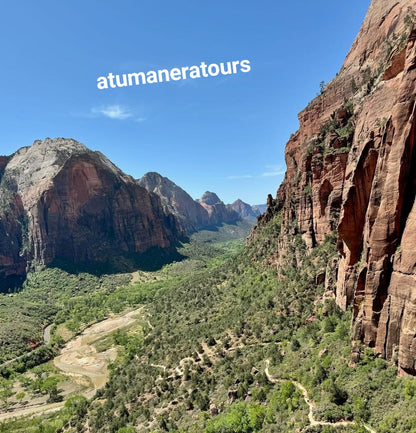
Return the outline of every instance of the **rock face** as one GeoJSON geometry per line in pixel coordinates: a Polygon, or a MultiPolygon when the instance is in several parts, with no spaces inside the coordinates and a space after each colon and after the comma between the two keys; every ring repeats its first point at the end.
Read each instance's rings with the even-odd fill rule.
{"type": "Polygon", "coordinates": [[[58,259],[74,263],[83,262],[104,262],[109,256],[121,253],[143,253],[153,247],[165,249],[172,248],[179,233],[177,223],[173,215],[165,213],[157,196],[149,193],[115,166],[101,153],[91,151],[81,144],[71,139],[47,139],[35,142],[32,146],[21,148],[12,157],[0,160],[1,183],[0,188],[1,207],[0,212],[0,278],[23,275],[28,266],[39,263],[47,265],[58,259]]]}
{"type": "Polygon", "coordinates": [[[242,218],[255,218],[262,213],[256,208],[255,207],[248,204],[239,199],[232,203],[233,204],[229,204],[228,203],[227,208],[234,211],[242,218]]]}
{"type": "Polygon", "coordinates": [[[216,194],[212,192],[206,191],[203,195],[199,200],[200,205],[207,211],[209,217],[210,225],[219,225],[223,223],[227,223],[231,224],[236,222],[241,219],[237,212],[233,210],[228,208],[219,198],[216,194]]]}
{"type": "Polygon", "coordinates": [[[240,219],[239,215],[231,209],[228,209],[215,193],[206,192],[199,201],[194,200],[191,196],[169,179],[155,172],[151,172],[144,175],[141,179],[137,181],[139,185],[145,188],[150,192],[157,194],[166,210],[176,216],[182,228],[185,232],[190,233],[212,226],[217,226],[223,223],[234,223],[240,219]]]}
{"type": "Polygon", "coordinates": [[[209,216],[206,210],[186,192],[169,179],[154,172],[149,172],[137,181],[139,185],[156,194],[159,196],[163,205],[168,211],[176,216],[184,231],[191,233],[205,227],[210,225],[210,221],[209,216]]]}
{"type": "Polygon", "coordinates": [[[310,249],[323,242],[327,234],[334,233],[338,240],[339,257],[335,296],[338,304],[344,309],[352,304],[354,315],[353,325],[355,338],[374,348],[376,353],[388,359],[394,359],[402,370],[416,375],[416,254],[414,248],[416,241],[416,148],[415,144],[416,128],[416,33],[415,29],[416,1],[373,0],[361,29],[338,75],[308,107],[299,114],[300,128],[287,142],[285,155],[287,167],[286,176],[275,197],[269,196],[267,212],[259,219],[259,224],[267,223],[278,211],[282,214],[282,244],[277,256],[284,254],[292,235],[299,232],[310,249]]]}

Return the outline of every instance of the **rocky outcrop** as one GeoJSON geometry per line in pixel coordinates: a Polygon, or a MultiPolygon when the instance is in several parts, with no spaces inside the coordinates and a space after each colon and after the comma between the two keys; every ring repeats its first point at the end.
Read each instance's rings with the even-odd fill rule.
{"type": "Polygon", "coordinates": [[[166,210],[176,216],[183,230],[189,234],[196,231],[213,226],[219,226],[224,223],[235,223],[240,219],[239,215],[234,210],[230,209],[220,200],[216,194],[207,191],[199,201],[194,200],[191,196],[169,179],[154,172],[149,172],[136,182],[140,185],[145,188],[150,192],[157,194],[166,210]]]}
{"type": "MultiPolygon", "coordinates": [[[[310,249],[322,242],[329,233],[336,237],[339,253],[335,295],[338,304],[344,309],[352,304],[354,315],[353,325],[355,338],[374,348],[376,353],[388,359],[394,359],[401,370],[416,374],[416,255],[412,247],[416,242],[416,150],[415,146],[416,76],[416,34],[415,29],[416,1],[373,0],[361,29],[338,75],[308,107],[299,114],[300,127],[286,145],[287,172],[275,198],[269,196],[267,212],[259,219],[259,225],[265,224],[278,212],[282,214],[281,245],[275,260],[284,255],[294,234],[299,233],[310,249]]],[[[255,237],[255,229],[250,237],[255,237]]]]}
{"type": "Polygon", "coordinates": [[[227,209],[235,211],[241,218],[246,218],[251,219],[255,218],[262,213],[256,208],[244,202],[240,199],[237,199],[236,201],[231,204],[227,204],[227,209]]]}
{"type": "Polygon", "coordinates": [[[55,259],[74,263],[91,262],[102,263],[112,256],[117,257],[121,254],[141,254],[153,247],[172,249],[179,234],[177,223],[173,215],[164,212],[158,196],[149,193],[115,166],[101,153],[91,151],[81,144],[71,139],[46,139],[42,141],[35,141],[32,146],[20,149],[5,163],[0,186],[1,207],[0,230],[0,276],[23,275],[27,267],[33,264],[50,265],[55,259]]]}
{"type": "Polygon", "coordinates": [[[4,171],[5,168],[10,159],[10,157],[6,156],[0,156],[0,180],[3,175],[4,171]]]}
{"type": "Polygon", "coordinates": [[[233,210],[228,208],[219,198],[215,193],[208,191],[207,190],[199,200],[200,205],[207,211],[209,217],[210,225],[220,225],[223,223],[233,224],[240,220],[238,213],[233,210]]]}

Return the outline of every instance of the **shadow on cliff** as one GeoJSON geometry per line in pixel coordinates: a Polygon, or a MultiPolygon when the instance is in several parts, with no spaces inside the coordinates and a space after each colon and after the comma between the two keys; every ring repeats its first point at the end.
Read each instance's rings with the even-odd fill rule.
{"type": "Polygon", "coordinates": [[[165,265],[174,261],[183,261],[186,257],[181,254],[175,248],[165,249],[167,248],[152,247],[144,253],[120,253],[109,258],[105,261],[99,261],[73,262],[59,259],[55,259],[48,267],[52,267],[59,268],[69,273],[75,274],[83,272],[99,276],[106,274],[112,274],[132,272],[139,270],[146,271],[156,271],[160,269],[165,265]]]}
{"type": "Polygon", "coordinates": [[[21,275],[17,276],[13,275],[6,277],[0,278],[0,293],[9,293],[19,289],[25,281],[26,275],[21,275]]]}

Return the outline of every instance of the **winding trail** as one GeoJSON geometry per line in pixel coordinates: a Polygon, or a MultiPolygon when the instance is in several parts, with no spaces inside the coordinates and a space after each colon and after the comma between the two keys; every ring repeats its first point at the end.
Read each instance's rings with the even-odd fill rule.
{"type": "MultiPolygon", "coordinates": [[[[303,385],[296,381],[288,378],[301,392],[304,400],[307,405],[308,405],[309,409],[308,417],[310,425],[306,427],[303,431],[303,433],[307,432],[310,427],[317,426],[330,426],[335,428],[344,426],[357,425],[357,421],[343,421],[333,422],[319,421],[315,419],[314,412],[314,403],[310,400],[307,389],[303,385]]],[[[269,370],[270,361],[267,359],[265,362],[266,364],[264,372],[268,380],[273,383],[283,382],[287,380],[285,379],[274,378],[270,373],[269,370]]],[[[373,433],[378,433],[369,426],[363,423],[363,426],[368,432],[373,433]]]]}
{"type": "MultiPolygon", "coordinates": [[[[282,379],[273,377],[269,371],[270,361],[268,358],[265,362],[265,367],[264,371],[267,378],[271,383],[280,383],[289,380],[300,390],[303,398],[309,409],[308,416],[309,424],[306,428],[302,430],[302,433],[306,433],[311,427],[318,426],[329,426],[334,428],[358,425],[357,421],[338,421],[336,422],[320,421],[315,418],[314,412],[315,404],[309,397],[308,390],[300,383],[292,379],[282,379]]],[[[169,369],[172,373],[169,377],[176,375],[182,376],[183,374],[184,364],[189,361],[195,363],[195,360],[191,357],[185,357],[179,361],[178,365],[169,369]]],[[[364,423],[363,426],[369,433],[377,433],[372,427],[364,423]]],[[[165,371],[168,370],[166,366],[159,364],[150,364],[152,367],[159,368],[165,371]]],[[[229,348],[228,350],[230,351],[240,347],[229,348]]],[[[201,357],[203,355],[198,353],[201,357]]]]}
{"type": "MultiPolygon", "coordinates": [[[[116,349],[112,348],[104,352],[98,353],[93,344],[113,331],[130,326],[138,320],[138,316],[142,311],[142,307],[121,316],[112,317],[97,323],[85,329],[79,336],[67,343],[62,350],[60,355],[54,359],[54,365],[65,374],[78,379],[87,388],[80,394],[90,399],[95,394],[96,390],[104,386],[108,379],[107,361],[116,359],[116,349]]],[[[15,409],[0,414],[0,422],[25,416],[31,416],[58,411],[64,406],[65,402],[47,404],[39,404],[15,409]]],[[[315,404],[309,397],[307,389],[300,383],[292,379],[288,379],[300,390],[303,398],[309,409],[308,415],[309,425],[301,432],[306,433],[312,426],[330,426],[334,428],[357,425],[357,421],[342,421],[334,422],[320,421],[315,418],[314,412],[315,404]]],[[[184,372],[184,366],[186,362],[196,362],[192,357],[185,357],[179,361],[178,365],[171,369],[171,376],[176,375],[182,376],[184,372]]],[[[267,378],[272,384],[286,381],[286,379],[275,378],[269,372],[270,360],[266,359],[264,371],[267,378]]],[[[153,367],[166,371],[168,367],[158,364],[149,364],[153,367]]],[[[378,433],[365,423],[363,427],[370,433],[378,433]]],[[[228,350],[234,350],[240,347],[235,347],[228,350]]],[[[50,324],[48,334],[50,339],[50,324]]],[[[153,327],[148,320],[149,327],[153,327]]],[[[46,341],[46,327],[45,329],[45,343],[46,341]]]]}
{"type": "MultiPolygon", "coordinates": [[[[176,376],[182,376],[183,376],[184,372],[184,366],[185,362],[190,361],[191,361],[195,364],[195,360],[191,357],[185,357],[179,361],[179,365],[175,367],[172,369],[176,374],[176,376]]],[[[163,369],[165,372],[167,369],[167,367],[163,365],[159,364],[150,364],[151,367],[163,369]]],[[[174,377],[175,375],[172,373],[169,377],[174,377]]]]}

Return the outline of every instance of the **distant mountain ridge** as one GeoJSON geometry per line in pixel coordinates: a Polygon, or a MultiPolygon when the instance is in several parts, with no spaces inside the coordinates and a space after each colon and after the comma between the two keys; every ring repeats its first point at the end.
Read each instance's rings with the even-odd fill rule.
{"type": "Polygon", "coordinates": [[[47,266],[58,262],[76,266],[91,264],[94,269],[111,266],[130,266],[140,260],[143,254],[155,249],[159,250],[154,260],[176,253],[175,246],[185,235],[206,228],[236,223],[251,214],[251,207],[240,200],[237,206],[225,205],[215,193],[207,191],[198,201],[167,178],[157,173],[148,173],[138,181],[125,174],[101,153],[90,149],[73,139],[57,138],[36,141],[32,145],[20,148],[12,156],[0,156],[0,289],[9,287],[23,280],[28,270],[38,265],[47,266]]]}
{"type": "Polygon", "coordinates": [[[235,223],[243,217],[229,205],[225,205],[215,193],[209,191],[205,192],[199,200],[195,200],[184,190],[169,179],[155,172],[149,172],[136,182],[149,191],[158,195],[165,209],[176,216],[182,228],[185,232],[190,233],[212,226],[218,226],[224,223],[231,224],[235,223]]]}
{"type": "Polygon", "coordinates": [[[233,210],[228,208],[219,198],[215,193],[208,191],[207,190],[199,200],[200,205],[208,212],[209,217],[211,225],[219,225],[223,223],[231,224],[236,222],[240,220],[241,218],[239,214],[233,210]]]}
{"type": "Polygon", "coordinates": [[[239,214],[242,218],[255,218],[262,213],[256,206],[252,206],[244,202],[240,199],[237,199],[236,201],[231,204],[228,204],[227,207],[232,210],[233,210],[239,214]]]}
{"type": "Polygon", "coordinates": [[[257,205],[253,205],[252,207],[254,211],[255,212],[259,215],[260,215],[266,212],[267,208],[267,204],[261,204],[257,205]]]}
{"type": "Polygon", "coordinates": [[[168,211],[176,216],[184,231],[189,233],[210,225],[210,219],[208,214],[202,206],[196,201],[185,191],[169,179],[155,172],[148,172],[141,179],[137,180],[137,184],[149,191],[158,195],[163,205],[168,211]]]}

